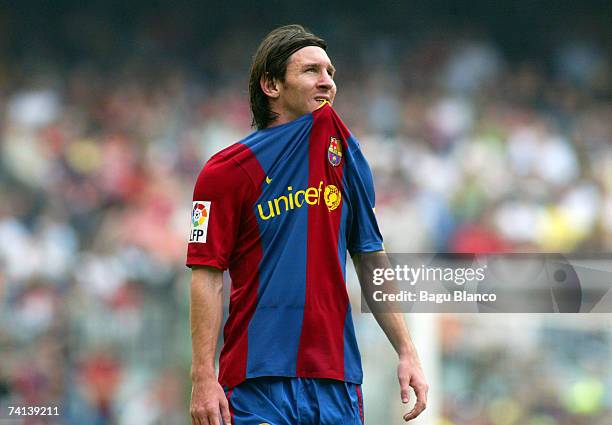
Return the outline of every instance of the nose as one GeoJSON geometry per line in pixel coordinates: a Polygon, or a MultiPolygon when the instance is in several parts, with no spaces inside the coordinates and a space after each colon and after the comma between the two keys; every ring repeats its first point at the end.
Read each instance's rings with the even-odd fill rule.
{"type": "Polygon", "coordinates": [[[323,70],[319,79],[318,84],[319,88],[323,89],[330,90],[334,87],[335,84],[333,79],[326,70],[323,70]]]}

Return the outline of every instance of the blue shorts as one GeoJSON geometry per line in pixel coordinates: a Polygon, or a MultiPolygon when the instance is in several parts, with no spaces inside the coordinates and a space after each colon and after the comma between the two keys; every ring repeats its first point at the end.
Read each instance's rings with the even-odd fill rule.
{"type": "Polygon", "coordinates": [[[363,405],[360,385],[328,379],[269,377],[249,379],[235,387],[226,391],[226,395],[229,401],[233,425],[363,425],[363,405]]]}

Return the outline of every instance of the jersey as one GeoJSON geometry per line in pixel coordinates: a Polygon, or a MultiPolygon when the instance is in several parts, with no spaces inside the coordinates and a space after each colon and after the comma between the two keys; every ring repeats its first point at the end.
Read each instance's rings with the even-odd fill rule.
{"type": "Polygon", "coordinates": [[[355,336],[346,284],[346,253],[382,251],[382,239],[374,213],[375,195],[371,171],[358,143],[329,104],[325,102],[320,108],[291,122],[259,131],[212,156],[198,176],[193,195],[192,223],[187,254],[187,266],[202,265],[229,271],[231,282],[229,313],[223,332],[224,340],[219,363],[219,382],[228,389],[249,378],[273,376],[334,379],[360,384],[362,380],[361,360],[355,336]]]}

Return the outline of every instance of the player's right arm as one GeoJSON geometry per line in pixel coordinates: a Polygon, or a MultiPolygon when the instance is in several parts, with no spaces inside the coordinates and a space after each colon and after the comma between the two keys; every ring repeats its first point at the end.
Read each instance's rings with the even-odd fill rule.
{"type": "Polygon", "coordinates": [[[192,340],[192,395],[190,410],[193,425],[220,425],[220,415],[226,425],[230,424],[230,413],[227,399],[217,377],[215,367],[215,356],[222,318],[223,271],[230,268],[230,259],[234,252],[241,222],[242,212],[246,205],[250,205],[248,197],[253,188],[251,178],[239,164],[248,160],[249,151],[242,145],[237,143],[214,155],[207,163],[199,174],[194,188],[192,214],[186,265],[192,268],[190,311],[190,324],[192,340]]]}
{"type": "Polygon", "coordinates": [[[193,425],[220,425],[220,416],[226,425],[231,423],[228,401],[222,388],[217,379],[215,367],[215,357],[222,316],[223,271],[212,267],[193,266],[192,271],[190,307],[190,323],[192,342],[192,368],[191,372],[192,388],[190,411],[193,425]]]}

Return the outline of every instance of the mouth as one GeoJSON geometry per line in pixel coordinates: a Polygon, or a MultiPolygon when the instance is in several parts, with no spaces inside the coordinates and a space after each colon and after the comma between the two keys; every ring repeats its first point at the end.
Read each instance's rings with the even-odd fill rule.
{"type": "Polygon", "coordinates": [[[325,96],[317,96],[319,97],[315,97],[315,101],[319,102],[321,104],[325,102],[326,101],[331,103],[329,97],[325,96]]]}

